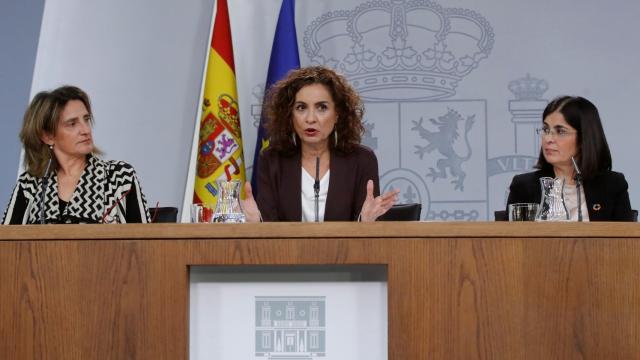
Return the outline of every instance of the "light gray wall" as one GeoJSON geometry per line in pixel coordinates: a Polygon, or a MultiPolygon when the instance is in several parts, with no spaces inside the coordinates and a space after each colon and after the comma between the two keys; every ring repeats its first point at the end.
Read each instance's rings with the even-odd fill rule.
{"type": "Polygon", "coordinates": [[[196,115],[214,0],[191,0],[182,2],[113,0],[109,1],[53,0],[45,4],[42,28],[34,74],[32,93],[68,84],[79,86],[87,92],[91,98],[95,120],[94,141],[105,153],[105,158],[128,161],[136,170],[149,205],[172,206],[181,207],[186,179],[193,131],[196,115]]]}
{"type": "MultiPolygon", "coordinates": [[[[640,50],[633,38],[640,7],[637,2],[588,0],[494,1],[456,0],[379,2],[362,0],[297,1],[296,24],[302,65],[320,63],[338,67],[359,88],[366,101],[368,129],[364,142],[375,150],[379,161],[382,188],[395,187],[403,189],[401,200],[423,202],[423,218],[435,220],[492,220],[493,210],[503,208],[508,184],[514,174],[529,170],[538,152],[539,140],[534,131],[546,101],[560,94],[583,95],[599,106],[614,160],[614,169],[625,173],[630,185],[631,204],[638,208],[640,169],[636,165],[636,98],[640,91],[640,73],[633,71],[640,61],[640,50]],[[428,32],[440,28],[447,33],[444,50],[452,50],[461,60],[466,53],[476,56],[473,71],[452,77],[456,82],[443,97],[429,97],[437,86],[415,88],[383,82],[390,79],[428,79],[432,74],[425,68],[410,76],[401,62],[368,68],[365,78],[350,68],[361,54],[349,54],[370,49],[374,60],[389,56],[385,49],[394,46],[408,46],[404,62],[441,51],[432,46],[428,32]],[[418,156],[416,149],[427,147],[433,140],[420,135],[416,123],[422,118],[425,131],[438,132],[435,121],[457,112],[459,137],[450,139],[454,149],[440,149],[418,156]],[[390,8],[376,9],[377,5],[396,4],[398,14],[406,14],[407,42],[392,41],[390,23],[404,17],[392,17],[390,8]],[[545,91],[520,100],[511,82],[522,83],[528,74],[542,82],[545,91]],[[494,42],[485,54],[473,54],[479,36],[489,36],[494,42]],[[362,85],[378,78],[380,86],[377,91],[367,91],[362,85]],[[447,169],[447,163],[469,153],[469,158],[447,169]],[[442,27],[435,12],[448,19],[453,27],[442,27]],[[447,170],[443,177],[433,177],[441,162],[447,170]],[[469,117],[475,120],[467,132],[463,125],[469,117]]],[[[120,0],[89,2],[82,0],[50,0],[46,2],[31,93],[69,83],[85,88],[92,97],[96,119],[95,140],[109,158],[129,161],[137,169],[150,204],[181,206],[186,179],[214,0],[189,0],[182,3],[120,0]]],[[[246,166],[252,164],[256,129],[277,14],[281,0],[231,0],[229,4],[246,166]]],[[[13,182],[18,159],[16,151],[1,163],[13,182]]],[[[13,26],[0,35],[13,45],[13,26]]],[[[27,99],[11,102],[21,115],[27,99]]],[[[16,128],[1,131],[15,141],[16,128]]],[[[0,12],[0,18],[16,19],[9,10],[0,12]]],[[[17,61],[5,60],[4,47],[1,58],[14,67],[17,61]]],[[[447,73],[447,63],[438,71],[447,73]]]]}
{"type": "MultiPolygon", "coordinates": [[[[296,2],[296,24],[302,65],[323,64],[335,68],[347,76],[365,99],[365,119],[368,129],[362,142],[374,149],[378,158],[382,189],[400,188],[402,202],[422,202],[422,218],[428,220],[493,220],[493,210],[504,209],[508,185],[515,174],[530,171],[539,153],[539,138],[534,131],[541,123],[541,114],[548,100],[561,94],[580,95],[590,99],[599,109],[612,154],[614,170],[624,173],[629,184],[632,207],[640,205],[640,168],[636,167],[637,97],[640,92],[640,73],[634,70],[640,61],[640,50],[634,37],[640,3],[621,0],[605,2],[594,0],[487,1],[463,0],[403,0],[383,2],[363,0],[322,0],[296,2]],[[458,137],[441,132],[437,123],[457,121],[458,137]],[[460,74],[451,69],[455,61],[473,63],[472,71],[460,74]],[[441,30],[442,44],[435,46],[435,32],[441,30]],[[434,66],[429,61],[441,53],[443,61],[434,66]],[[483,51],[477,46],[490,40],[492,44],[483,51]],[[467,119],[473,120],[469,130],[464,129],[467,119]],[[537,89],[527,94],[526,87],[537,89]],[[453,78],[453,86],[446,85],[453,78]]],[[[271,30],[238,25],[239,15],[249,19],[267,17],[253,12],[254,0],[235,0],[231,8],[232,34],[243,42],[234,47],[238,74],[255,71],[264,55],[264,33],[271,30]]],[[[251,79],[238,76],[240,110],[247,163],[251,164],[255,134],[255,122],[259,114],[261,75],[251,79]]]]}
{"type": "Polygon", "coordinates": [[[29,99],[44,4],[44,0],[2,0],[0,4],[0,170],[0,207],[3,211],[15,183],[19,161],[20,147],[18,136],[23,114],[29,99]]]}

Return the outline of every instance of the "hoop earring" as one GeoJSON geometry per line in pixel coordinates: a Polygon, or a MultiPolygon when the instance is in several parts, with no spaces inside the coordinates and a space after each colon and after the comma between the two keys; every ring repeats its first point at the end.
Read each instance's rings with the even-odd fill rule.
{"type": "Polygon", "coordinates": [[[292,134],[292,139],[293,145],[297,147],[296,135],[294,131],[292,134]]]}
{"type": "Polygon", "coordinates": [[[338,145],[338,134],[337,129],[338,128],[334,129],[334,144],[336,148],[338,145]]]}

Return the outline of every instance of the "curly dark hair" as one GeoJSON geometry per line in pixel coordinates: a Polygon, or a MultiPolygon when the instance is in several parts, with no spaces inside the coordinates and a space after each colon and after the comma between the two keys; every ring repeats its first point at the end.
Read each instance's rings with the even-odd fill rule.
{"type": "MultiPolygon", "coordinates": [[[[311,66],[290,71],[285,78],[279,81],[271,88],[266,97],[264,108],[267,120],[265,125],[269,138],[269,148],[285,154],[292,154],[298,151],[300,143],[294,144],[292,137],[294,130],[292,119],[292,113],[296,96],[299,90],[306,86],[314,84],[322,84],[329,90],[336,107],[337,121],[334,130],[338,132],[337,146],[334,141],[329,141],[329,149],[344,153],[350,153],[361,142],[361,138],[364,133],[364,127],[362,123],[364,112],[363,104],[358,94],[349,83],[347,79],[328,68],[320,66],[311,66]]],[[[332,131],[331,139],[335,135],[332,131]]]]}

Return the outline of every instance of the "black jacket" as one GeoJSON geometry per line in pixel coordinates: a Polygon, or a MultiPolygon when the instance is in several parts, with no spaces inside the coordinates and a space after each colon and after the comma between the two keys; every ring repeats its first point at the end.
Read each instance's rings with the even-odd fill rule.
{"type": "MultiPolygon", "coordinates": [[[[584,180],[584,190],[590,221],[633,221],[633,216],[628,193],[628,185],[623,174],[612,171],[608,171],[599,174],[591,178],[584,180]]],[[[507,203],[507,210],[509,204],[526,202],[533,203],[539,203],[541,199],[541,188],[539,179],[546,176],[550,177],[554,177],[553,170],[538,170],[538,171],[517,175],[513,178],[507,203]]]]}
{"type": "MultiPolygon", "coordinates": [[[[348,154],[339,154],[332,150],[330,157],[330,178],[324,217],[324,221],[352,221],[357,220],[366,196],[366,185],[368,180],[374,180],[374,197],[379,195],[379,182],[377,158],[371,149],[359,145],[354,151],[348,154]]],[[[301,197],[301,177],[302,173],[301,156],[299,152],[291,156],[285,156],[268,148],[260,155],[261,159],[258,166],[258,195],[256,200],[264,221],[301,221],[302,214],[301,197]]]]}

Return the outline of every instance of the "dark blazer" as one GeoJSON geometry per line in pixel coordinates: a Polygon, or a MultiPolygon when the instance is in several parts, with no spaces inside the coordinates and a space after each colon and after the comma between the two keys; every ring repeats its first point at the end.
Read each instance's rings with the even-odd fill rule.
{"type": "MultiPolygon", "coordinates": [[[[612,171],[606,171],[584,181],[584,190],[590,221],[633,221],[633,217],[628,192],[628,185],[623,174],[612,171]]],[[[539,180],[543,176],[554,177],[553,170],[538,170],[538,171],[517,175],[513,178],[507,203],[507,211],[509,204],[525,202],[534,203],[539,203],[541,199],[541,188],[539,180]]]]}
{"type": "MultiPolygon", "coordinates": [[[[366,196],[366,184],[369,179],[374,181],[374,197],[379,195],[379,182],[377,158],[371,149],[359,145],[354,151],[348,154],[342,154],[332,151],[330,157],[330,178],[324,217],[324,221],[350,221],[357,220],[366,196]]],[[[301,201],[301,179],[302,173],[301,156],[299,152],[291,156],[285,156],[273,150],[267,149],[260,156],[257,177],[258,194],[256,200],[264,221],[301,221],[302,216],[301,201]]]]}

